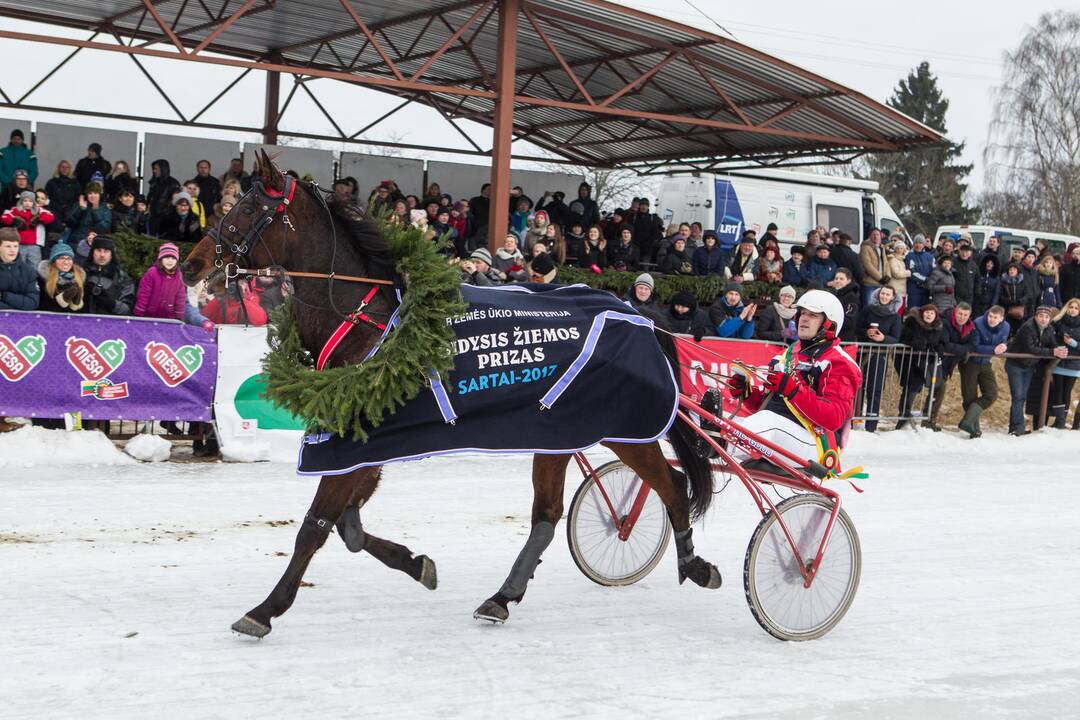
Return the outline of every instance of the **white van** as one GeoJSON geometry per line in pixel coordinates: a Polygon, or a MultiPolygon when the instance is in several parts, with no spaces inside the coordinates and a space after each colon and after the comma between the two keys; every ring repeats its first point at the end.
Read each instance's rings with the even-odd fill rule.
{"type": "Polygon", "coordinates": [[[1064,254],[1071,243],[1080,243],[1080,237],[1071,235],[1019,229],[987,225],[946,225],[937,227],[935,239],[939,238],[943,235],[970,233],[975,247],[980,250],[990,236],[997,236],[1002,246],[1027,248],[1034,246],[1037,240],[1044,241],[1052,254],[1064,254]]]}
{"type": "Polygon", "coordinates": [[[705,229],[714,229],[724,242],[738,241],[745,229],[755,230],[760,238],[769,223],[778,225],[777,235],[782,244],[788,247],[805,243],[807,232],[819,225],[829,228],[837,228],[850,235],[856,245],[876,226],[891,233],[898,232],[910,241],[896,213],[878,192],[878,183],[871,181],[781,170],[755,169],[734,171],[723,174],[680,174],[663,177],[655,211],[666,223],[700,222],[705,229]]]}

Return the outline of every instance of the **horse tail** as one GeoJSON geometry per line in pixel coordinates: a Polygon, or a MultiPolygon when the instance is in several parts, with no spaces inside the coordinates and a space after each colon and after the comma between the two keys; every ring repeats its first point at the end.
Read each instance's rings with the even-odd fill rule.
{"type": "MultiPolygon", "coordinates": [[[[714,482],[711,465],[708,458],[702,456],[693,449],[696,433],[685,423],[677,417],[667,436],[674,449],[688,482],[691,523],[703,516],[710,506],[713,498],[714,482]]],[[[671,366],[677,387],[681,393],[680,371],[678,363],[678,356],[674,338],[668,333],[658,330],[654,333],[671,366]]]]}

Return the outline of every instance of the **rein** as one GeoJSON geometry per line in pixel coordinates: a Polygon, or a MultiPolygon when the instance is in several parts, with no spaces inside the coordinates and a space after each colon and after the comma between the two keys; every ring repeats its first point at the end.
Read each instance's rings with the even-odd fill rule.
{"type": "Polygon", "coordinates": [[[224,268],[227,281],[242,276],[271,277],[279,277],[283,276],[344,281],[365,284],[394,286],[394,281],[390,280],[358,276],[342,275],[334,273],[319,273],[292,271],[274,267],[256,269],[242,268],[234,263],[227,263],[224,268]]]}

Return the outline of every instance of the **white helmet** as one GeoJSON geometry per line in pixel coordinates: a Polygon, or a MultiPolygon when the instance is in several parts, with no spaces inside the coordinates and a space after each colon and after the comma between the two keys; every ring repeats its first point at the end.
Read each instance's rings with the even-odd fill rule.
{"type": "Polygon", "coordinates": [[[827,319],[832,322],[834,327],[828,329],[834,336],[839,334],[844,322],[844,309],[838,298],[828,291],[815,289],[808,291],[801,296],[796,303],[796,307],[808,310],[812,312],[824,314],[827,319]]]}

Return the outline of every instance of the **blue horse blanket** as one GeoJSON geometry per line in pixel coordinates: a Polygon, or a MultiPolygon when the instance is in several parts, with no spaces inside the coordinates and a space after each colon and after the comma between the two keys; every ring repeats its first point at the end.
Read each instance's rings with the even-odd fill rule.
{"type": "Polygon", "coordinates": [[[297,472],[302,475],[335,475],[365,467],[458,452],[571,454],[604,441],[643,443],[663,438],[675,419],[679,390],[670,365],[654,335],[653,323],[608,293],[578,285],[562,286],[526,284],[497,287],[462,286],[468,309],[464,315],[447,319],[456,333],[454,367],[447,378],[432,377],[430,385],[375,428],[365,428],[370,437],[363,444],[327,432],[304,437],[297,472]]]}

